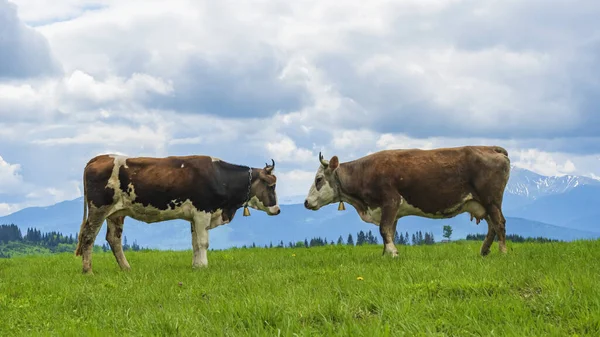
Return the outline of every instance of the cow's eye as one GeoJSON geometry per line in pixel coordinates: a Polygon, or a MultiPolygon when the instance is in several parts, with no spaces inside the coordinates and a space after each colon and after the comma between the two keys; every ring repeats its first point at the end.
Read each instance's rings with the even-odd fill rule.
{"type": "Polygon", "coordinates": [[[322,177],[318,177],[316,180],[316,184],[319,184],[322,180],[323,178],[322,177]]]}

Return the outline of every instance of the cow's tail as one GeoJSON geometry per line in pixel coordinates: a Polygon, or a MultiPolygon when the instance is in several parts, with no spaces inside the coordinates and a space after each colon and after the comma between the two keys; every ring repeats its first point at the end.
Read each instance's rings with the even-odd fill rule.
{"type": "Polygon", "coordinates": [[[87,222],[88,204],[87,195],[86,180],[85,175],[87,167],[85,169],[84,167],[83,180],[83,202],[84,206],[83,217],[78,236],[77,241],[77,245],[75,251],[75,256],[79,256],[82,255],[81,242],[82,244],[82,234],[84,230],[85,226],[87,222]]]}

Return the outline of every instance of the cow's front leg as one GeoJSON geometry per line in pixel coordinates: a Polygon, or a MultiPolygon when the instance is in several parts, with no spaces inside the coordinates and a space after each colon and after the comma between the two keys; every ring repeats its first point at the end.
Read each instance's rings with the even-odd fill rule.
{"type": "Polygon", "coordinates": [[[192,222],[192,237],[193,259],[192,267],[195,268],[204,267],[208,265],[207,254],[207,250],[209,246],[208,239],[208,228],[210,224],[211,218],[210,213],[203,213],[195,216],[192,222]]]}
{"type": "Polygon", "coordinates": [[[384,244],[383,254],[381,255],[389,254],[393,257],[398,257],[398,251],[393,241],[398,219],[396,218],[397,210],[397,205],[390,205],[382,208],[381,222],[379,228],[384,244]]]}

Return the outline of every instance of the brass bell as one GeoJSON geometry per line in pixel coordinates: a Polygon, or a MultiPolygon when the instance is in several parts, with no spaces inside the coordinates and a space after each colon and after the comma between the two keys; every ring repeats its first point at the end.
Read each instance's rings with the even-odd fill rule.
{"type": "Polygon", "coordinates": [[[250,216],[250,214],[249,210],[247,206],[244,207],[243,216],[250,216]]]}
{"type": "Polygon", "coordinates": [[[341,201],[339,202],[338,211],[343,211],[345,210],[345,206],[343,202],[341,201]]]}

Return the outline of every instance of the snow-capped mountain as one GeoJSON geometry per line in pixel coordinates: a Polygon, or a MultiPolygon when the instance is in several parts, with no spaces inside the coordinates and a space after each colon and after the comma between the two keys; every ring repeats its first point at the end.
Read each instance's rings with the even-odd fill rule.
{"type": "Polygon", "coordinates": [[[600,186],[600,181],[592,178],[571,175],[557,176],[544,176],[522,168],[511,166],[511,175],[506,190],[507,193],[525,197],[532,200],[538,199],[539,197],[564,193],[569,191],[578,186],[589,185],[600,186]]]}

